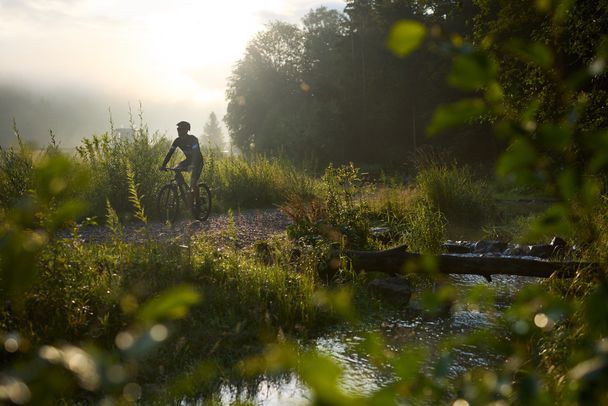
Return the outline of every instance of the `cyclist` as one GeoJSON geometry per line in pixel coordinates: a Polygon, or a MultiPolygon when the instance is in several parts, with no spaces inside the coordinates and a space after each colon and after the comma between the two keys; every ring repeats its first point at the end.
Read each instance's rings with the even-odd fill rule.
{"type": "MultiPolygon", "coordinates": [[[[197,137],[188,133],[191,128],[190,123],[181,120],[177,125],[177,130],[178,136],[173,142],[161,165],[160,169],[164,171],[168,170],[166,166],[177,147],[186,155],[186,159],[177,164],[174,169],[182,171],[191,171],[190,187],[197,200],[196,202],[189,201],[190,204],[198,204],[198,199],[199,193],[198,182],[202,169],[203,163],[203,159],[199,143],[197,137]]],[[[180,172],[177,172],[176,175],[183,183],[184,179],[180,172]]]]}

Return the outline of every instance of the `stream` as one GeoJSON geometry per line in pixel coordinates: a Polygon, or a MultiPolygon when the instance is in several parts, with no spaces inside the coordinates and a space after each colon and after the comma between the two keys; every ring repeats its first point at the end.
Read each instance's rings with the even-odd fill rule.
{"type": "MultiPolygon", "coordinates": [[[[308,348],[313,348],[329,356],[343,368],[344,373],[341,385],[346,392],[368,394],[393,381],[394,377],[388,368],[375,366],[366,355],[361,353],[358,348],[370,331],[384,335],[387,348],[395,351],[415,345],[428,347],[432,355],[437,354],[434,350],[442,340],[451,336],[472,332],[477,329],[491,327],[499,329],[493,322],[510,304],[515,294],[525,285],[538,282],[537,278],[497,275],[489,284],[483,277],[468,275],[450,275],[449,279],[459,293],[459,297],[449,315],[438,317],[424,317],[420,310],[388,308],[374,315],[373,319],[359,323],[355,326],[345,323],[303,345],[308,348]],[[474,306],[468,306],[465,299],[468,291],[480,284],[493,287],[496,292],[494,307],[482,312],[474,306]]],[[[295,374],[289,374],[279,379],[274,378],[263,380],[252,390],[239,390],[231,385],[224,385],[218,398],[222,404],[230,404],[236,401],[246,401],[261,405],[299,405],[311,403],[311,395],[308,390],[295,374]]],[[[452,353],[455,361],[449,366],[448,379],[454,379],[468,370],[477,366],[488,367],[499,364],[502,360],[495,354],[488,353],[476,347],[470,346],[456,348],[452,353]]],[[[412,303],[416,303],[417,298],[415,293],[412,297],[412,303]]]]}

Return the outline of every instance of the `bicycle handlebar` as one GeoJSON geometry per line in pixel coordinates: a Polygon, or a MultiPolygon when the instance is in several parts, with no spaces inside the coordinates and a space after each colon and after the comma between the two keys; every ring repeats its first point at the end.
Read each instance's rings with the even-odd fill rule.
{"type": "Polygon", "coordinates": [[[186,172],[190,171],[186,168],[175,168],[163,167],[165,168],[160,168],[161,171],[166,171],[181,172],[186,172]]]}

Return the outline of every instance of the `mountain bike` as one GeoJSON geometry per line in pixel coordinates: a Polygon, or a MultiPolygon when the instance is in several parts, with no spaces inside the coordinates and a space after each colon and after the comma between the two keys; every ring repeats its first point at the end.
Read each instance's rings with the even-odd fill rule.
{"type": "Polygon", "coordinates": [[[211,207],[211,193],[209,187],[203,183],[199,183],[199,197],[192,196],[193,193],[190,187],[185,181],[181,174],[184,170],[169,168],[166,169],[174,172],[174,179],[165,185],[161,187],[157,197],[157,206],[161,221],[173,223],[177,219],[180,209],[180,198],[186,208],[189,208],[194,218],[198,220],[203,221],[207,219],[210,213],[211,207]]]}

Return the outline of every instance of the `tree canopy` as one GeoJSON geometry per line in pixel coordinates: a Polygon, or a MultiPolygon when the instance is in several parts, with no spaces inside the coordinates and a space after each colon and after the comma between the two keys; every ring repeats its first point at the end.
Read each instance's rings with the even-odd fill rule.
{"type": "MultiPolygon", "coordinates": [[[[572,11],[564,15],[558,30],[547,19],[547,14],[524,1],[482,0],[457,1],[453,0],[418,1],[402,0],[348,0],[343,12],[322,7],[311,11],[297,25],[278,21],[270,24],[253,38],[233,70],[227,89],[228,109],[225,119],[232,142],[246,153],[253,146],[257,152],[284,154],[297,162],[313,159],[320,164],[344,162],[402,164],[412,152],[426,144],[445,150],[461,161],[492,164],[507,145],[494,137],[489,129],[493,117],[474,121],[466,128],[451,128],[432,138],[425,135],[434,111],[439,107],[461,98],[464,89],[451,87],[450,74],[452,59],[449,46],[457,47],[466,41],[494,53],[491,62],[500,68],[499,83],[507,90],[508,105],[516,115],[533,98],[538,99],[537,117],[549,119],[560,114],[569,103],[555,84],[551,70],[515,57],[513,52],[522,52],[516,41],[531,38],[543,47],[528,50],[528,57],[558,59],[562,65],[574,70],[589,66],[602,37],[607,13],[606,1],[595,2],[573,1],[572,11]],[[395,23],[405,19],[419,22],[429,29],[428,46],[419,47],[404,59],[387,50],[387,35],[395,23]],[[447,48],[435,45],[429,39],[438,37],[449,38],[447,48]]],[[[584,121],[591,126],[605,125],[606,115],[600,112],[606,105],[606,81],[604,75],[587,84],[594,108],[586,110],[589,117],[584,121]]]]}

